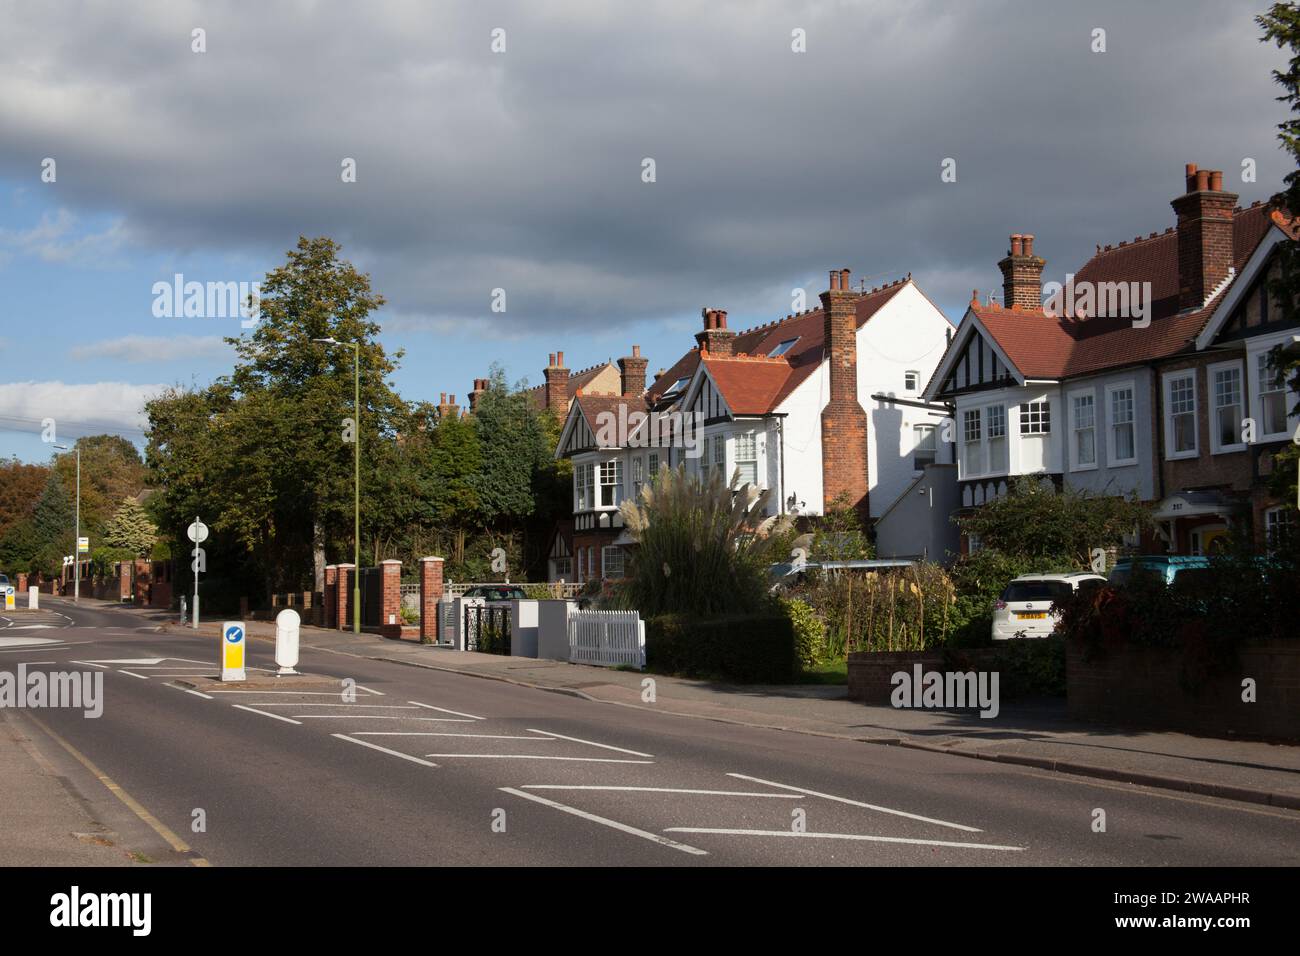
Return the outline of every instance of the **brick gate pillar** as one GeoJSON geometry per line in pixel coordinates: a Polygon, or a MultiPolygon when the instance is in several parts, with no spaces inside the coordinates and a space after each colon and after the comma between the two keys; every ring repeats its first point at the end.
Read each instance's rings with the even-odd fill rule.
{"type": "Polygon", "coordinates": [[[437,609],[443,595],[443,573],[444,559],[440,557],[424,557],[420,559],[421,611],[420,638],[423,643],[436,643],[439,639],[437,609]]]}
{"type": "Polygon", "coordinates": [[[393,638],[401,638],[402,617],[401,612],[401,560],[388,559],[381,562],[382,578],[380,632],[382,636],[393,638]]]}
{"type": "Polygon", "coordinates": [[[322,623],[325,628],[332,629],[337,626],[337,565],[327,565],[324,570],[324,583],[323,602],[324,618],[322,623]]]}
{"type": "Polygon", "coordinates": [[[339,564],[337,568],[337,576],[336,625],[338,630],[352,630],[352,593],[356,576],[356,569],[354,565],[348,564],[339,564]]]}

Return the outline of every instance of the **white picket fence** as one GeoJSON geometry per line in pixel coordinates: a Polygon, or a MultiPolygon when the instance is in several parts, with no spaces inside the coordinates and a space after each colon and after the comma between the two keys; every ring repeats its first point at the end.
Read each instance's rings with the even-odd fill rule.
{"type": "Polygon", "coordinates": [[[645,668],[645,625],[635,611],[575,611],[568,616],[568,633],[571,662],[607,666],[630,665],[641,669],[645,668]]]}

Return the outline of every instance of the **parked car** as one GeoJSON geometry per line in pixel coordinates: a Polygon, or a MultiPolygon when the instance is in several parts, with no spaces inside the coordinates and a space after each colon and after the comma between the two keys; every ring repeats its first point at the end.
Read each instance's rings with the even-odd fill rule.
{"type": "Polygon", "coordinates": [[[484,598],[492,602],[502,601],[521,600],[527,598],[524,589],[518,585],[503,584],[499,585],[479,585],[467,589],[462,596],[468,598],[484,598]]]}
{"type": "MultiPolygon", "coordinates": [[[[10,583],[7,575],[0,573],[0,598],[9,594],[14,594],[14,588],[10,583]]],[[[4,604],[0,599],[0,607],[4,604]]]]}
{"type": "Polygon", "coordinates": [[[1055,630],[1060,618],[1050,610],[1054,602],[1067,598],[1082,587],[1097,587],[1108,582],[1104,576],[1089,572],[1074,572],[1061,574],[1029,574],[1013,579],[994,603],[992,633],[993,640],[1005,640],[1019,637],[1040,638],[1050,636],[1055,630]]]}
{"type": "Polygon", "coordinates": [[[1109,575],[1110,583],[1120,585],[1126,583],[1136,566],[1152,572],[1162,577],[1166,583],[1171,585],[1180,574],[1187,571],[1201,571],[1210,567],[1209,557],[1204,556],[1145,556],[1127,557],[1119,559],[1109,575]]]}

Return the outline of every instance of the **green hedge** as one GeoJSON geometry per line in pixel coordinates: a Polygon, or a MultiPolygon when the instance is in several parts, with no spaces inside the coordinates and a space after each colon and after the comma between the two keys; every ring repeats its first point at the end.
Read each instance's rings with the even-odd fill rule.
{"type": "Polygon", "coordinates": [[[657,616],[647,621],[647,669],[659,673],[745,683],[792,683],[796,678],[798,667],[794,629],[788,615],[736,615],[705,619],[682,615],[657,616]]]}

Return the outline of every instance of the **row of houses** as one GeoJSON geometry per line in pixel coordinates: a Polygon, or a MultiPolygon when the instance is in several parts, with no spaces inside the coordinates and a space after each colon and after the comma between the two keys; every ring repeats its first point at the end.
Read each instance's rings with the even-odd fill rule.
{"type": "MultiPolygon", "coordinates": [[[[832,270],[819,307],[740,331],[729,329],[727,311],[706,307],[694,345],[648,382],[648,361],[634,345],[629,356],[575,373],[565,368],[563,352],[552,354],[532,400],[564,420],[556,455],[573,460],[573,514],[556,528],[549,555],[549,577],[571,581],[621,577],[631,542],[617,509],[664,465],[706,474],[715,469],[771,491],[765,507],[772,513],[814,517],[840,506],[854,508],[872,525],[879,555],[950,560],[979,543],[961,540],[952,517],[1005,494],[1020,476],[1103,494],[1135,494],[1155,507],[1157,534],[1133,545],[1154,553],[1203,554],[1235,524],[1251,529],[1261,547],[1295,521],[1295,510],[1267,493],[1272,457],[1296,432],[1296,395],[1277,383],[1267,364],[1270,348],[1296,340],[1300,330],[1287,324],[1265,285],[1278,271],[1278,244],[1298,238],[1295,222],[1263,203],[1244,208],[1223,187],[1221,172],[1185,167],[1185,191],[1172,200],[1175,226],[1098,250],[1064,282],[1045,290],[1033,234],[1014,234],[998,266],[1003,276],[1002,299],[976,291],[956,328],[909,275],[879,287],[853,286],[849,269],[832,270]]],[[[470,407],[486,381],[477,380],[470,407]]]]}

